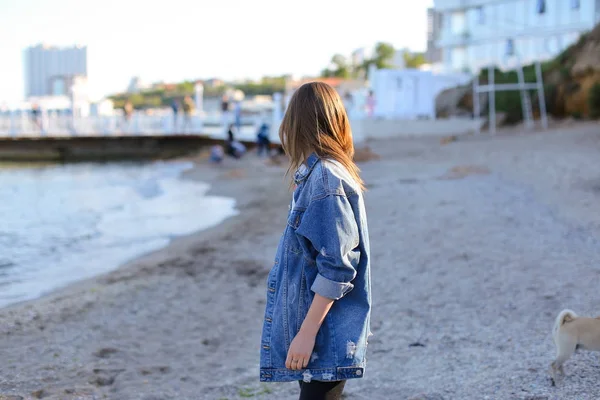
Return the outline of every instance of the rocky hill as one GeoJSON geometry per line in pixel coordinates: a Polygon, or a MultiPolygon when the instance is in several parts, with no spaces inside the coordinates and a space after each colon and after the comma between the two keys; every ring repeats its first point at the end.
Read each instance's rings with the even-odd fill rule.
{"type": "MultiPolygon", "coordinates": [[[[590,98],[597,95],[593,94],[600,83],[600,23],[594,30],[587,34],[583,35],[577,43],[567,49],[554,60],[544,75],[546,85],[549,93],[547,94],[549,110],[552,114],[558,117],[572,116],[577,117],[598,117],[590,98]]],[[[600,106],[596,103],[595,107],[600,106]]]]}

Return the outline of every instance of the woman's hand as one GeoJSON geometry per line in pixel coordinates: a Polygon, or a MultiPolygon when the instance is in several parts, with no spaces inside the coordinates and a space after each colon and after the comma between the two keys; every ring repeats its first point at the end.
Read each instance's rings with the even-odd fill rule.
{"type": "Polygon", "coordinates": [[[326,298],[316,293],[298,333],[293,339],[289,349],[285,365],[287,369],[296,370],[300,370],[306,368],[310,360],[315,344],[315,340],[318,332],[322,324],[334,301],[333,299],[326,298]]]}
{"type": "Polygon", "coordinates": [[[310,360],[315,343],[316,334],[305,331],[301,329],[292,341],[290,346],[285,364],[286,368],[293,370],[300,370],[306,368],[310,360]]]}

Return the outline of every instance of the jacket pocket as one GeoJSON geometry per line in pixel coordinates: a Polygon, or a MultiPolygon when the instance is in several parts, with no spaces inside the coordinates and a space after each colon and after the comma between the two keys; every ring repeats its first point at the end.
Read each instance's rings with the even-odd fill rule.
{"type": "Polygon", "coordinates": [[[287,223],[289,227],[288,231],[289,233],[286,238],[287,243],[286,243],[289,250],[298,255],[300,255],[303,253],[302,246],[300,239],[296,233],[297,228],[300,226],[304,212],[303,210],[293,210],[290,214],[288,218],[287,223]]]}

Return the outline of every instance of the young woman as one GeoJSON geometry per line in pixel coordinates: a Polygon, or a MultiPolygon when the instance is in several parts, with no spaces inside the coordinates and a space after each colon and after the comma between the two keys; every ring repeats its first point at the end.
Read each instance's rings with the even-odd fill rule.
{"type": "Polygon", "coordinates": [[[261,344],[260,381],[300,381],[301,400],[340,399],[347,379],[364,377],[371,311],[369,241],[363,194],[364,186],[353,158],[354,150],[350,125],[342,102],[336,91],[326,84],[315,82],[302,85],[293,95],[281,125],[279,136],[290,161],[288,172],[295,171],[292,184],[295,188],[285,230],[281,238],[273,267],[268,277],[267,300],[261,344]]]}

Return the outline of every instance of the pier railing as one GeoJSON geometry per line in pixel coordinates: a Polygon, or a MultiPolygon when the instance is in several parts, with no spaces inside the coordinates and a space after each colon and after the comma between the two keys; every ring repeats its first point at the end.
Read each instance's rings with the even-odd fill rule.
{"type": "MultiPolygon", "coordinates": [[[[200,115],[181,115],[175,116],[171,113],[149,115],[142,112],[136,112],[129,117],[121,115],[80,117],[63,112],[51,112],[36,114],[30,112],[17,110],[10,112],[0,112],[0,137],[22,138],[27,137],[112,136],[134,136],[138,135],[149,136],[162,136],[174,134],[204,135],[219,138],[225,138],[229,123],[235,123],[232,113],[224,114],[200,115]]],[[[279,121],[272,112],[260,114],[242,116],[239,132],[236,128],[236,139],[253,140],[259,127],[264,121],[270,125],[272,134],[278,129],[279,121]]]]}

